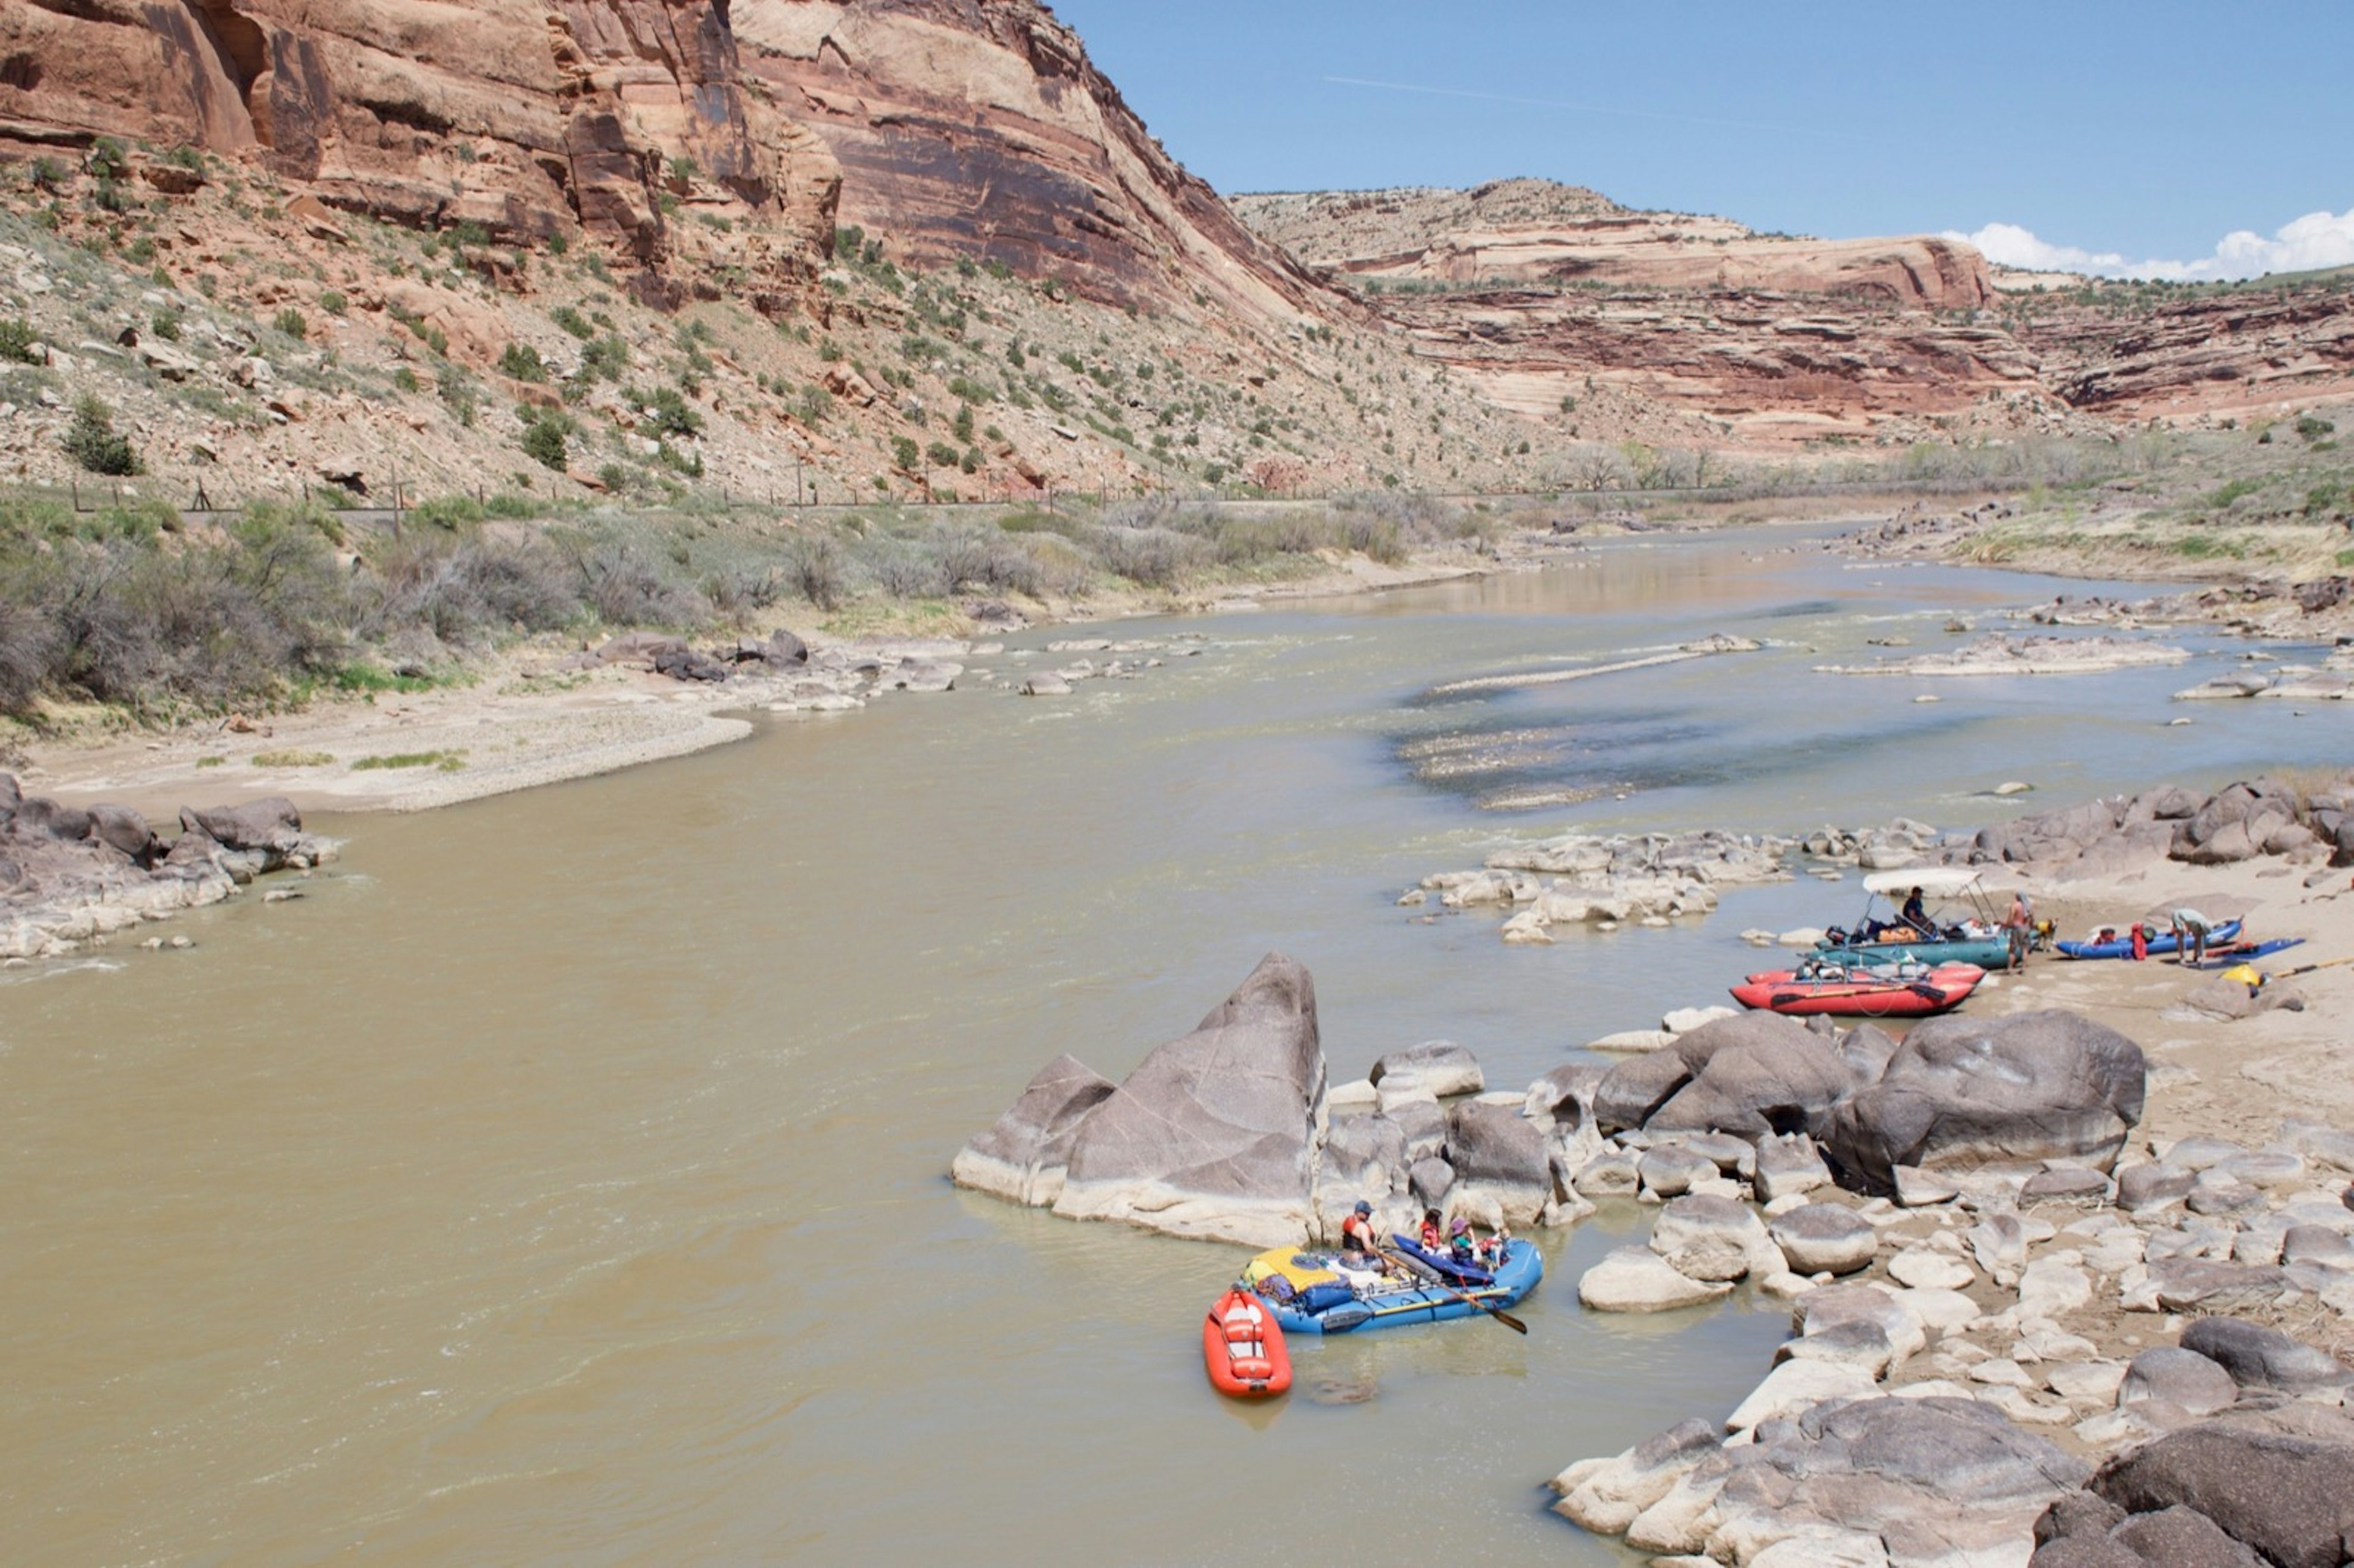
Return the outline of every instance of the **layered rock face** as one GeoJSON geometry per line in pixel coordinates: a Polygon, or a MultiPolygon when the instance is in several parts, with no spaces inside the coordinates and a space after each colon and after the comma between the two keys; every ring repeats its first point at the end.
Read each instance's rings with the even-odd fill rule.
{"type": "Polygon", "coordinates": [[[2116,417],[2178,416],[2277,405],[2284,399],[2325,400],[2354,394],[2354,288],[2287,291],[2262,288],[2161,302],[2145,317],[2121,323],[2113,313],[2094,306],[2057,306],[2029,314],[2019,334],[2044,361],[2049,382],[2070,404],[2116,417]]]}
{"type": "Polygon", "coordinates": [[[1215,192],[1172,160],[1087,55],[1076,35],[1031,0],[737,0],[733,15],[749,73],[774,88],[779,103],[828,147],[844,173],[840,220],[888,237],[893,255],[928,269],[964,260],[1002,264],[1027,277],[1058,279],[1085,298],[1122,305],[1189,308],[1197,290],[1261,322],[1351,308],[1282,252],[1245,229],[1215,192]]]}
{"type": "Polygon", "coordinates": [[[1761,237],[1730,219],[1627,209],[1589,190],[1523,179],[1495,182],[1469,191],[1417,190],[1239,196],[1235,205],[1246,222],[1302,257],[1350,275],[1408,282],[1596,284],[1620,287],[1831,295],[1931,311],[1977,310],[1993,302],[1994,291],[1986,261],[1972,247],[1935,237],[1822,240],[1761,237]]]}
{"type": "Polygon", "coordinates": [[[1529,416],[1553,416],[1603,383],[1712,422],[1723,434],[1758,443],[1865,432],[1885,418],[1947,415],[2019,396],[2043,401],[2036,357],[1999,324],[1956,318],[1987,309],[1996,299],[1986,262],[1971,247],[1933,237],[1828,241],[1758,236],[1731,220],[1626,209],[1586,189],[1511,179],[1466,192],[1416,190],[1240,196],[1235,209],[1257,228],[1313,263],[1367,281],[1372,307],[1497,402],[1529,416]]]}
{"type": "Polygon", "coordinates": [[[822,146],[743,81],[727,0],[472,0],[462,7],[390,0],[153,0],[55,1],[0,10],[0,151],[85,145],[97,135],[252,156],[330,205],[414,226],[477,223],[496,239],[543,238],[586,228],[659,291],[682,290],[673,264],[692,260],[734,269],[753,302],[808,281],[829,245],[837,173],[822,146]],[[700,206],[756,219],[755,232],[713,245],[717,229],[679,223],[673,214],[700,206]]]}

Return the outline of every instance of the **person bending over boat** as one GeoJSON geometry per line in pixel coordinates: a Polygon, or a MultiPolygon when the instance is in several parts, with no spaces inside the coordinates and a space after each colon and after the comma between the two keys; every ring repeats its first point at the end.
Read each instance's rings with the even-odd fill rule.
{"type": "Polygon", "coordinates": [[[2172,931],[2177,940],[2179,953],[2187,940],[2190,956],[2185,961],[2194,966],[2202,963],[2213,922],[2194,908],[2181,907],[2172,911],[2170,916],[2172,931]]]}
{"type": "Polygon", "coordinates": [[[2006,969],[2008,972],[2020,972],[2023,968],[2032,932],[2032,912],[2023,892],[2015,892],[2003,923],[2008,943],[2006,969]]]}

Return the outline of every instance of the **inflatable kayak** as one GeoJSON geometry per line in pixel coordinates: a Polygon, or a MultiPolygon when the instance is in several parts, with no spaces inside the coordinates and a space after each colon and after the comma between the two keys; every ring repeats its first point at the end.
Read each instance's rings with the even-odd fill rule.
{"type": "Polygon", "coordinates": [[[1459,1283],[1447,1274],[1454,1266],[1408,1245],[1402,1248],[1420,1273],[1384,1275],[1342,1266],[1335,1254],[1279,1248],[1259,1255],[1246,1270],[1245,1279],[1272,1307],[1278,1323],[1288,1333],[1331,1334],[1484,1315],[1488,1309],[1511,1308],[1535,1288],[1543,1276],[1543,1259],[1533,1241],[1511,1239],[1492,1271],[1469,1270],[1459,1283]]]}
{"type": "Polygon", "coordinates": [[[1848,967],[1812,961],[1795,970],[1764,971],[1748,976],[1743,984],[1731,988],[1731,995],[1744,1006],[1789,1015],[1823,1014],[1873,1017],[1925,1017],[1947,1011],[1963,1001],[1984,978],[1986,969],[1967,963],[1891,969],[1848,967]]]}
{"type": "Polygon", "coordinates": [[[2224,969],[2269,956],[2304,943],[2306,938],[2280,938],[2259,942],[2234,942],[2219,947],[2211,942],[2204,962],[2195,965],[2185,959],[2184,966],[2209,969],[2224,969]]]}
{"type": "MultiPolygon", "coordinates": [[[[2110,939],[2082,941],[2062,941],[2055,944],[2056,950],[2065,958],[2079,959],[2130,959],[2134,951],[2129,933],[2110,939]]],[[[2146,929],[2146,953],[2152,958],[2177,954],[2181,946],[2171,929],[2149,931],[2146,929]]],[[[2211,953],[2237,940],[2242,929],[2242,920],[2232,919],[2221,922],[2211,930],[2206,946],[2211,953]]]]}
{"type": "Polygon", "coordinates": [[[1282,1330],[1271,1304],[1237,1285],[1213,1304],[1205,1319],[1203,1336],[1205,1364],[1210,1382],[1223,1393],[1238,1398],[1268,1398],[1288,1392],[1293,1376],[1282,1330]]]}

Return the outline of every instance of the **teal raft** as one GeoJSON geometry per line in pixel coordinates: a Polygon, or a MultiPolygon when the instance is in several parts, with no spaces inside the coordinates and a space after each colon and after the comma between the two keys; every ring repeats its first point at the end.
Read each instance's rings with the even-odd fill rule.
{"type": "Polygon", "coordinates": [[[1460,1279],[1447,1277],[1454,1266],[1408,1245],[1402,1248],[1415,1272],[1405,1278],[1340,1267],[1337,1254],[1279,1248],[1257,1255],[1245,1271],[1244,1281],[1271,1303],[1280,1326],[1288,1333],[1331,1334],[1485,1315],[1490,1309],[1511,1308],[1532,1291],[1543,1278],[1543,1258],[1533,1241],[1516,1238],[1506,1243],[1502,1257],[1491,1271],[1462,1270],[1460,1279]]]}

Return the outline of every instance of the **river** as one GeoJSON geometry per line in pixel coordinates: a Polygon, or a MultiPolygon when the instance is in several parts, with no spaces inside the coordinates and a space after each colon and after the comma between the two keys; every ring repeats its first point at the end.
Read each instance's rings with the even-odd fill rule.
{"type": "Polygon", "coordinates": [[[2258,704],[2168,704],[2240,652],[2195,635],[2193,665],[2097,677],[1926,682],[1812,674],[1887,636],[1944,646],[1947,619],[2098,588],[1986,572],[1845,563],[1788,532],[1602,548],[1560,570],[1197,620],[1125,624],[1108,635],[1207,634],[1203,655],[1050,701],[980,689],[887,700],[840,721],[767,722],[750,742],[674,762],[423,815],[314,822],[351,846],[296,902],[244,899],[181,922],[200,946],[0,985],[0,1501],[14,1563],[1241,1563],[1621,1559],[1546,1512],[1548,1475],[1694,1414],[1721,1416],[1764,1372],[1787,1315],[1744,1294],[1715,1311],[1610,1319],[1577,1308],[1576,1273],[1645,1222],[1630,1204],[1554,1238],[1524,1340],[1484,1320],[1296,1346],[1299,1389],[1274,1408],[1223,1404],[1202,1378],[1197,1319],[1244,1252],[1044,1217],[948,1185],[949,1158],[1059,1051],[1115,1076],[1200,1018],[1273,948],[1310,967],[1334,1081],[1360,1075],[1384,1049],[1442,1036],[1471,1046],[1499,1086],[1524,1084],[1586,1039],[1713,998],[1754,959],[1739,930],[1840,918],[1859,895],[1808,880],[1735,894],[1708,920],[1508,949],[1487,914],[1418,924],[1395,898],[1425,873],[1475,865],[1495,840],[1583,826],[1788,829],[1914,815],[1946,826],[2169,778],[2209,785],[2268,764],[2343,760],[2342,720],[2258,704]],[[1620,657],[1719,630],[1768,639],[1766,650],[1478,697],[1432,696],[1446,681],[1620,657]],[[2012,777],[2039,787],[2018,802],[1983,793],[2012,777]]]}

